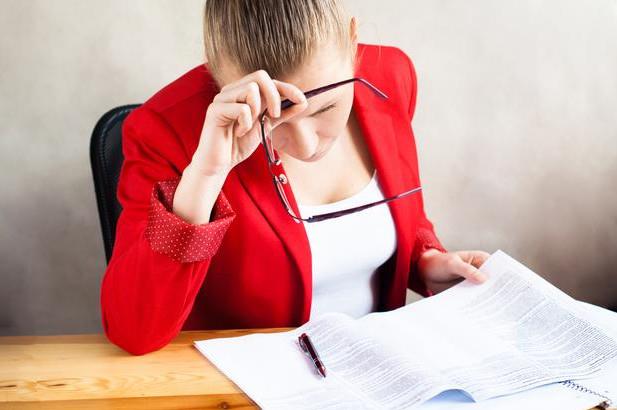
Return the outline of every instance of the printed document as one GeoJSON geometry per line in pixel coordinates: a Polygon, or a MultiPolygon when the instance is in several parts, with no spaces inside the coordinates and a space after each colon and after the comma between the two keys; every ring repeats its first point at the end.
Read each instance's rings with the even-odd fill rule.
{"type": "Polygon", "coordinates": [[[514,393],[565,380],[589,378],[614,363],[617,356],[617,339],[585,313],[580,304],[502,251],[497,251],[479,268],[489,276],[487,281],[480,285],[464,281],[439,294],[388,312],[375,312],[356,320],[342,313],[325,313],[292,331],[196,341],[196,346],[213,364],[231,379],[261,407],[268,409],[408,409],[416,407],[443,392],[453,390],[476,402],[514,393]],[[309,335],[327,370],[327,378],[320,377],[312,363],[299,347],[297,338],[303,331],[309,335]]]}

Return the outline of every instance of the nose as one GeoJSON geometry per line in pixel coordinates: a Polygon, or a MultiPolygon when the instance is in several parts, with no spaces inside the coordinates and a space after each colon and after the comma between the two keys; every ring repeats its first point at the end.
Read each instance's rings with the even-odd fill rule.
{"type": "Polygon", "coordinates": [[[301,158],[305,159],[311,157],[317,150],[319,143],[319,137],[310,127],[304,126],[301,124],[287,124],[285,132],[286,139],[285,144],[285,150],[290,153],[293,152],[297,158],[301,158]]]}

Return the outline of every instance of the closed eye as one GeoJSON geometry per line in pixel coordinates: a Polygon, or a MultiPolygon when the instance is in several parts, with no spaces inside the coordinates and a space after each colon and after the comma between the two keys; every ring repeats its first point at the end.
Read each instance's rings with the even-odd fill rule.
{"type": "Polygon", "coordinates": [[[322,108],[315,112],[310,115],[312,117],[327,111],[335,107],[337,105],[334,103],[322,108]]]}

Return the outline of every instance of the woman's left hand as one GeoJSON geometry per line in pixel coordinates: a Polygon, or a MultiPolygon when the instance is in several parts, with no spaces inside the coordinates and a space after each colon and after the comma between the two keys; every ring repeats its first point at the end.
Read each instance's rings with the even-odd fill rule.
{"type": "Polygon", "coordinates": [[[429,290],[436,294],[443,291],[465,279],[469,279],[471,282],[479,284],[485,281],[487,276],[478,269],[491,254],[483,251],[459,251],[443,253],[436,249],[429,249],[420,256],[418,263],[419,274],[426,284],[429,290]]]}

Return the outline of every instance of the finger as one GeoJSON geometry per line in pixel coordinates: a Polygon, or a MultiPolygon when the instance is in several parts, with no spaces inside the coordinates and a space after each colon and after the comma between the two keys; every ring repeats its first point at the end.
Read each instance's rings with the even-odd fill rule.
{"type": "Polygon", "coordinates": [[[226,91],[229,89],[236,88],[237,86],[251,82],[255,82],[258,84],[261,95],[265,101],[262,100],[262,106],[265,105],[271,117],[278,118],[280,115],[280,106],[281,100],[275,84],[269,75],[265,70],[258,70],[238,80],[224,86],[220,91],[226,91]]]}
{"type": "Polygon", "coordinates": [[[487,252],[481,251],[471,250],[473,251],[460,251],[456,252],[465,262],[470,264],[478,268],[491,256],[487,252]]]}
{"type": "Polygon", "coordinates": [[[241,136],[243,135],[253,128],[253,122],[250,108],[247,104],[241,103],[214,103],[210,105],[216,118],[217,126],[225,127],[233,124],[233,136],[241,136]]]}
{"type": "Polygon", "coordinates": [[[471,263],[474,267],[479,268],[483,265],[490,256],[491,255],[486,252],[482,251],[474,251],[472,255],[472,259],[471,263]]]}
{"type": "Polygon", "coordinates": [[[249,81],[232,87],[227,87],[216,95],[213,100],[213,102],[244,102],[250,106],[253,120],[254,122],[256,120],[262,109],[262,103],[261,92],[258,83],[254,81],[249,81]]]}
{"type": "Polygon", "coordinates": [[[306,97],[303,91],[293,84],[274,79],[273,81],[275,84],[281,96],[285,97],[295,104],[298,104],[306,101],[306,97]]]}
{"type": "Polygon", "coordinates": [[[261,143],[261,139],[258,122],[254,122],[254,127],[236,140],[237,146],[238,151],[242,157],[248,157],[255,149],[261,143]]]}
{"type": "Polygon", "coordinates": [[[470,280],[471,282],[478,283],[483,283],[487,278],[487,276],[471,264],[465,263],[464,262],[458,264],[455,269],[456,269],[456,273],[465,278],[470,280]]]}
{"type": "Polygon", "coordinates": [[[286,98],[294,104],[281,111],[281,117],[271,121],[271,127],[274,128],[281,123],[286,121],[302,112],[308,108],[308,101],[303,93],[299,88],[292,84],[283,82],[273,79],[282,98],[286,98]]]}
{"type": "Polygon", "coordinates": [[[248,130],[248,131],[241,135],[239,137],[244,140],[245,139],[251,140],[257,139],[260,143],[261,141],[260,128],[260,124],[257,120],[255,123],[254,121],[252,128],[248,130]]]}

